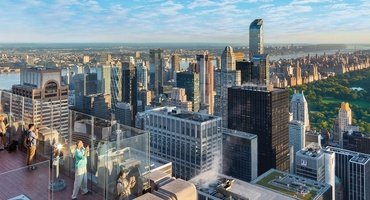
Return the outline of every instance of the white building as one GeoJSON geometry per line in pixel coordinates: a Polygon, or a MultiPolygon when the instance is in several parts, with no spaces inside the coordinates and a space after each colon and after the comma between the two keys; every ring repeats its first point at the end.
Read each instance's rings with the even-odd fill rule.
{"type": "Polygon", "coordinates": [[[137,125],[142,125],[142,129],[150,132],[150,146],[152,155],[164,159],[168,160],[173,162],[174,176],[183,179],[188,180],[199,174],[221,166],[221,149],[222,143],[221,118],[210,115],[181,110],[174,107],[160,107],[137,114],[137,125]]]}
{"type": "Polygon", "coordinates": [[[290,107],[291,111],[293,114],[293,120],[295,120],[303,122],[306,130],[308,131],[310,129],[309,120],[309,116],[308,105],[303,93],[303,91],[300,93],[294,93],[292,98],[290,107]]]}
{"type": "MultiPolygon", "coordinates": [[[[293,159],[291,162],[293,165],[294,166],[294,156],[297,151],[299,151],[305,147],[305,128],[303,122],[295,120],[291,121],[290,121],[288,126],[289,128],[289,147],[292,148],[291,153],[293,156],[292,155],[290,159],[293,159]]],[[[295,171],[292,169],[292,165],[291,167],[291,171],[295,171]]]]}
{"type": "Polygon", "coordinates": [[[227,107],[228,87],[237,86],[241,86],[241,74],[239,70],[236,70],[236,64],[234,52],[232,47],[227,46],[223,52],[221,58],[221,70],[215,71],[215,86],[216,90],[215,103],[215,107],[214,112],[216,116],[222,117],[222,126],[227,128],[227,107]]]}
{"type": "Polygon", "coordinates": [[[296,161],[295,166],[295,173],[300,176],[307,178],[312,179],[319,182],[324,182],[332,186],[332,199],[335,200],[335,153],[328,148],[323,149],[319,144],[312,143],[305,148],[297,152],[295,158],[296,161]]]}
{"type": "Polygon", "coordinates": [[[349,103],[343,102],[341,104],[341,108],[339,109],[337,123],[338,121],[338,126],[337,131],[339,132],[334,134],[337,134],[339,137],[339,143],[342,148],[343,144],[343,134],[348,128],[352,123],[352,112],[350,108],[349,103]]]}

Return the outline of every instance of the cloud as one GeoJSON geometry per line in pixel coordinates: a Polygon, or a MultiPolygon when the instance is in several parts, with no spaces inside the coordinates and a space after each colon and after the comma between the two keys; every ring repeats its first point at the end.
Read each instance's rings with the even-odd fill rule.
{"type": "Polygon", "coordinates": [[[160,7],[159,8],[159,12],[164,15],[177,15],[180,10],[184,8],[184,6],[183,5],[178,3],[174,3],[173,1],[169,1],[162,3],[160,7]]]}
{"type": "Polygon", "coordinates": [[[315,3],[322,3],[329,2],[332,0],[293,0],[291,3],[291,4],[296,5],[310,4],[315,3]]]}
{"type": "Polygon", "coordinates": [[[366,0],[357,1],[343,0],[303,0],[275,1],[271,3],[272,0],[193,0],[189,1],[171,0],[135,0],[129,1],[113,0],[109,1],[97,0],[54,0],[53,2],[38,0],[0,1],[0,42],[15,41],[35,42],[40,41],[85,41],[102,42],[106,41],[151,42],[155,41],[160,42],[238,42],[246,43],[248,39],[248,28],[251,21],[256,18],[263,18],[266,42],[290,41],[299,41],[303,42],[308,39],[313,42],[322,40],[307,36],[309,34],[324,38],[331,38],[336,33],[342,38],[348,39],[352,33],[354,42],[363,39],[365,34],[370,32],[369,22],[370,16],[370,1],[366,0]]]}

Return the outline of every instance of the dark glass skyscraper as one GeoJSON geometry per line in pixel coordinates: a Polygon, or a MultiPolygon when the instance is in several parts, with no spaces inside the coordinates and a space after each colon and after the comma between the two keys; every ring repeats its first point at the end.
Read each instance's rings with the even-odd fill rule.
{"type": "Polygon", "coordinates": [[[282,89],[275,89],[270,86],[244,85],[240,87],[234,87],[228,88],[228,124],[229,128],[258,135],[258,175],[262,174],[271,168],[275,168],[286,172],[289,168],[289,137],[288,133],[289,111],[289,95],[288,90],[282,89]]]}
{"type": "Polygon", "coordinates": [[[252,59],[254,55],[259,54],[263,54],[264,48],[263,26],[263,20],[261,19],[256,19],[250,24],[249,33],[249,57],[250,61],[252,59]]]}
{"type": "Polygon", "coordinates": [[[247,83],[252,81],[253,74],[252,76],[253,63],[250,61],[243,60],[241,61],[236,61],[236,70],[240,70],[241,74],[241,83],[247,83]]]}
{"type": "Polygon", "coordinates": [[[137,112],[137,92],[138,94],[137,87],[136,67],[132,63],[126,62],[124,64],[123,62],[122,82],[122,90],[123,102],[128,103],[132,106],[132,112],[131,125],[134,126],[135,118],[135,116],[137,112]]]}
{"type": "Polygon", "coordinates": [[[150,49],[149,53],[150,61],[150,86],[153,87],[149,89],[153,90],[154,88],[155,95],[159,96],[158,95],[163,93],[163,87],[165,75],[164,72],[164,57],[163,53],[164,53],[163,49],[150,49]]]}
{"type": "Polygon", "coordinates": [[[223,171],[226,175],[231,176],[238,179],[249,182],[257,178],[258,165],[257,160],[257,137],[256,135],[234,130],[222,128],[223,142],[222,146],[223,150],[223,161],[222,163],[223,171]]]}
{"type": "Polygon", "coordinates": [[[176,74],[176,87],[183,88],[185,88],[186,94],[188,99],[186,100],[194,102],[193,103],[193,111],[198,113],[200,105],[199,98],[199,75],[198,73],[186,72],[181,72],[176,74]]]}

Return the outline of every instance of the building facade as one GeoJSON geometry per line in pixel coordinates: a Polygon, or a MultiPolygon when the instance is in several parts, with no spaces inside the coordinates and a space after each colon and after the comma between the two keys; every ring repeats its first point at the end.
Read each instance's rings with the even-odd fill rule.
{"type": "Polygon", "coordinates": [[[61,69],[37,68],[25,68],[21,70],[20,79],[20,85],[13,85],[12,89],[12,93],[16,95],[11,101],[12,112],[16,118],[21,119],[27,123],[33,123],[39,126],[44,126],[57,131],[63,137],[67,137],[69,129],[68,127],[69,123],[68,91],[68,86],[62,85],[61,78],[61,69]],[[20,102],[24,101],[24,103],[20,102]]]}
{"type": "Polygon", "coordinates": [[[254,54],[252,58],[253,65],[252,72],[252,82],[259,84],[269,84],[270,82],[270,74],[269,57],[267,54],[254,54]]]}
{"type": "Polygon", "coordinates": [[[293,147],[294,153],[304,148],[305,146],[305,129],[304,124],[300,121],[292,120],[294,121],[290,121],[288,127],[289,125],[289,146],[292,147],[293,147]]]}
{"type": "Polygon", "coordinates": [[[292,97],[290,104],[290,112],[293,113],[293,120],[302,121],[305,127],[305,130],[309,131],[310,129],[309,121],[309,117],[308,104],[302,91],[301,93],[297,93],[295,92],[292,97]]]}
{"type": "Polygon", "coordinates": [[[227,113],[228,111],[227,105],[228,101],[228,87],[236,86],[240,86],[241,82],[240,71],[236,70],[236,64],[234,52],[232,47],[228,46],[224,49],[221,58],[221,69],[216,71],[215,72],[215,86],[216,90],[214,114],[218,116],[222,117],[222,126],[226,128],[228,127],[227,113]]]}
{"type": "Polygon", "coordinates": [[[137,97],[138,91],[137,82],[136,69],[134,64],[128,62],[124,62],[123,64],[122,81],[122,101],[126,103],[129,103],[132,107],[131,126],[134,126],[135,118],[135,116],[137,112],[137,97]]]}
{"type": "Polygon", "coordinates": [[[213,114],[214,110],[214,68],[212,63],[212,59],[208,52],[204,52],[203,54],[200,54],[196,56],[197,64],[198,69],[199,67],[200,74],[199,72],[200,79],[199,83],[200,87],[200,109],[202,110],[206,110],[208,114],[213,114]]]}
{"type": "Polygon", "coordinates": [[[199,87],[199,75],[198,73],[186,72],[180,72],[176,74],[176,87],[185,89],[188,100],[188,101],[192,101],[193,106],[192,111],[194,112],[198,112],[200,108],[200,103],[199,98],[200,100],[199,87]]]}
{"type": "Polygon", "coordinates": [[[361,153],[370,154],[370,137],[358,131],[350,132],[348,131],[343,134],[343,149],[345,149],[361,153]]]}
{"type": "Polygon", "coordinates": [[[263,20],[261,19],[256,19],[250,24],[249,31],[249,57],[250,61],[252,59],[254,55],[259,54],[263,54],[264,52],[264,45],[263,26],[263,20]]]}
{"type": "Polygon", "coordinates": [[[253,63],[251,61],[243,60],[239,60],[241,61],[236,61],[236,70],[239,70],[241,73],[241,84],[245,83],[252,82],[253,73],[252,75],[253,63]]]}
{"type": "Polygon", "coordinates": [[[344,199],[353,200],[361,199],[366,200],[370,199],[370,190],[367,188],[370,184],[370,155],[334,147],[330,147],[331,150],[335,152],[335,157],[336,155],[335,162],[336,160],[335,169],[335,173],[337,177],[341,179],[343,183],[344,199]]]}
{"type": "Polygon", "coordinates": [[[163,49],[150,49],[149,53],[150,61],[150,84],[153,88],[149,88],[154,91],[156,96],[163,93],[163,87],[165,75],[164,70],[165,66],[164,65],[164,53],[163,49]]]}
{"type": "Polygon", "coordinates": [[[221,162],[221,147],[222,143],[221,118],[204,114],[189,112],[178,109],[175,107],[160,107],[140,113],[138,116],[144,126],[143,129],[151,133],[150,144],[151,154],[157,157],[167,160],[172,161],[174,170],[172,174],[176,177],[188,180],[203,172],[211,170],[214,167],[220,166],[221,162]]]}
{"type": "Polygon", "coordinates": [[[222,146],[223,152],[222,151],[223,157],[222,165],[223,167],[223,172],[225,175],[233,177],[244,181],[249,182],[257,178],[258,174],[258,165],[257,148],[257,144],[258,144],[256,135],[234,130],[223,128],[222,130],[223,138],[223,142],[222,146]]]}
{"type": "Polygon", "coordinates": [[[289,132],[288,128],[289,118],[289,112],[288,108],[289,102],[289,95],[287,90],[283,89],[275,89],[271,86],[259,86],[250,84],[237,87],[232,87],[228,89],[228,100],[227,104],[228,108],[228,128],[250,133],[256,134],[258,138],[258,160],[259,170],[258,174],[261,174],[272,168],[275,168],[286,172],[289,168],[289,132]]]}

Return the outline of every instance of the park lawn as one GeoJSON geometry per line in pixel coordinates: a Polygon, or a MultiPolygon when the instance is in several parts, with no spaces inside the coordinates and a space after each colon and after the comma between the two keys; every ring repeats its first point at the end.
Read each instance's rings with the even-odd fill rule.
{"type": "MultiPolygon", "coordinates": [[[[354,101],[349,101],[350,105],[355,105],[362,108],[366,108],[365,109],[370,107],[370,101],[360,100],[352,100],[354,101]]],[[[348,102],[345,100],[341,100],[336,98],[330,97],[324,97],[322,101],[324,102],[322,103],[329,104],[334,104],[332,103],[338,104],[339,107],[342,102],[348,102]]]]}

